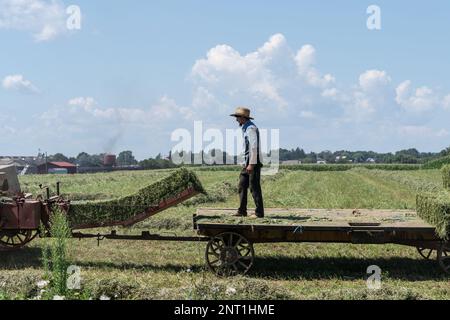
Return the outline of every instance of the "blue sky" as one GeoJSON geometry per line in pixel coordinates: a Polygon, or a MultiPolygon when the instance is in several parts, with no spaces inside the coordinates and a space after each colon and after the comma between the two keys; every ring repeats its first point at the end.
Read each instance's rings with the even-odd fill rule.
{"type": "Polygon", "coordinates": [[[239,104],[251,106],[260,127],[280,129],[281,147],[302,147],[309,151],[350,149],[355,150],[393,151],[413,147],[423,151],[438,151],[450,145],[450,95],[449,58],[450,5],[449,1],[418,2],[402,1],[168,1],[87,1],[0,0],[0,131],[1,154],[35,155],[38,149],[75,155],[82,151],[93,153],[131,149],[141,159],[169,151],[174,144],[169,137],[176,128],[192,128],[195,120],[203,120],[204,126],[223,130],[236,126],[227,115],[239,104]],[[82,14],[81,30],[69,31],[65,28],[66,9],[70,5],[78,5],[82,14]],[[381,8],[381,30],[371,31],[366,28],[367,7],[373,3],[381,8]]]}

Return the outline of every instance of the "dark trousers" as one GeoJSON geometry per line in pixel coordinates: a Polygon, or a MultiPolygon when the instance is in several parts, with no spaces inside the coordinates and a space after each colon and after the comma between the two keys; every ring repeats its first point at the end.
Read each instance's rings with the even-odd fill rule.
{"type": "Polygon", "coordinates": [[[264,209],[262,191],[260,182],[261,178],[261,166],[257,165],[252,173],[248,174],[245,168],[242,171],[240,175],[239,187],[240,205],[239,209],[239,213],[243,215],[247,215],[248,190],[249,188],[256,206],[255,214],[259,217],[264,217],[264,209]]]}

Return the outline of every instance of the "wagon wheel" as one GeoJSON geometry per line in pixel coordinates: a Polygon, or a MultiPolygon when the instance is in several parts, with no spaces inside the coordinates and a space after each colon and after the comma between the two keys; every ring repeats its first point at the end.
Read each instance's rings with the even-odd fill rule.
{"type": "Polygon", "coordinates": [[[0,233],[0,247],[11,249],[15,249],[23,247],[31,241],[37,236],[38,232],[37,230],[2,230],[0,233]]]}
{"type": "Polygon", "coordinates": [[[430,260],[434,259],[432,257],[436,251],[435,249],[426,248],[418,247],[417,246],[417,250],[420,255],[426,260],[430,260]]]}
{"type": "Polygon", "coordinates": [[[239,234],[230,232],[225,232],[213,238],[208,242],[206,250],[206,261],[210,270],[220,276],[233,276],[241,274],[245,274],[252,268],[254,261],[254,251],[253,244],[249,242],[246,238],[239,234]]]}
{"type": "Polygon", "coordinates": [[[449,274],[450,274],[450,243],[443,243],[439,249],[438,252],[438,260],[439,264],[444,271],[449,274]]]}

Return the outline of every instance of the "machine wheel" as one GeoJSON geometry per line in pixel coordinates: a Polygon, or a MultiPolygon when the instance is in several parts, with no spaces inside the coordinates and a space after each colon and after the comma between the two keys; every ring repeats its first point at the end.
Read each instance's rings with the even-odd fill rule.
{"type": "Polygon", "coordinates": [[[446,273],[450,274],[450,243],[445,243],[444,241],[438,251],[438,261],[440,266],[446,273]]]}
{"type": "Polygon", "coordinates": [[[13,249],[21,248],[27,244],[35,238],[38,234],[38,230],[0,230],[0,248],[13,249]]]}
{"type": "Polygon", "coordinates": [[[433,257],[437,250],[428,248],[417,247],[417,250],[420,255],[426,260],[431,260],[435,258],[433,257]]]}
{"type": "Polygon", "coordinates": [[[254,262],[254,251],[253,244],[240,234],[231,232],[225,232],[211,239],[208,243],[206,249],[206,261],[210,270],[220,276],[227,276],[244,275],[250,270],[254,262]]]}

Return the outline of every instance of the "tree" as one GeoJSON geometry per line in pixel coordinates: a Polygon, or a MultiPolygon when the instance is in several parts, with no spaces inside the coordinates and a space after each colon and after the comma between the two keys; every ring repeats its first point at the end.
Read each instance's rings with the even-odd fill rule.
{"type": "Polygon", "coordinates": [[[78,155],[76,159],[76,163],[81,167],[99,167],[103,165],[103,156],[101,155],[90,155],[85,152],[83,152],[78,155]]]}
{"type": "Polygon", "coordinates": [[[120,166],[126,166],[135,165],[138,163],[133,155],[132,151],[122,151],[119,155],[117,159],[117,164],[120,166]]]}
{"type": "Polygon", "coordinates": [[[61,153],[56,153],[56,154],[49,157],[49,161],[58,162],[70,162],[70,159],[61,153]]]}
{"type": "Polygon", "coordinates": [[[150,158],[139,162],[139,165],[144,169],[161,169],[172,168],[176,168],[177,166],[171,161],[164,159],[154,159],[150,158]]]}
{"type": "Polygon", "coordinates": [[[449,156],[450,154],[450,147],[447,147],[447,148],[441,151],[440,155],[443,156],[449,156]]]}

